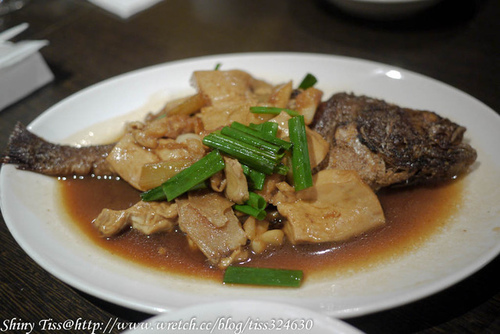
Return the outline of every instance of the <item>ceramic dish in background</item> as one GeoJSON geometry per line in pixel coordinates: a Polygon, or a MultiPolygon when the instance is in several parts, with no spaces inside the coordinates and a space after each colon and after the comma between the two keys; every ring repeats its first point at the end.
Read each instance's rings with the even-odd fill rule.
{"type": "Polygon", "coordinates": [[[318,77],[317,87],[323,90],[325,100],[334,92],[346,91],[384,99],[401,106],[434,111],[468,128],[465,137],[478,152],[478,161],[463,181],[463,205],[455,209],[449,223],[412,251],[372,265],[349,275],[329,276],[325,279],[307,280],[300,289],[282,289],[227,286],[217,282],[177,276],[146,268],[116,256],[94,244],[71,223],[61,208],[55,178],[18,170],[12,165],[3,166],[0,175],[0,201],[4,218],[11,233],[22,248],[41,266],[66,283],[89,294],[125,307],[149,313],[169,312],[202,303],[227,301],[249,298],[298,306],[339,318],[357,316],[405,304],[444,289],[477,271],[500,253],[500,178],[490,177],[500,173],[500,116],[476,99],[454,88],[430,78],[389,65],[357,59],[327,55],[292,53],[249,53],[210,56],[162,64],[118,76],[83,90],[53,106],[30,124],[28,129],[52,142],[91,144],[104,133],[114,138],[114,130],[121,129],[125,119],[140,119],[145,112],[159,110],[166,100],[195,92],[189,84],[193,70],[213,69],[219,63],[223,69],[240,69],[273,83],[281,83],[292,79],[297,84],[307,72],[318,77]]]}
{"type": "MultiPolygon", "coordinates": [[[[226,333],[230,334],[241,333],[289,333],[328,334],[360,334],[364,333],[344,322],[313,311],[296,306],[278,303],[247,300],[234,300],[234,301],[210,303],[193,306],[153,317],[139,324],[133,324],[123,334],[170,333],[226,333]]],[[[107,325],[112,329],[113,323],[111,322],[107,325]]]]}
{"type": "Polygon", "coordinates": [[[358,17],[371,19],[394,20],[403,19],[418,13],[435,5],[442,0],[325,0],[345,12],[358,17]]]}

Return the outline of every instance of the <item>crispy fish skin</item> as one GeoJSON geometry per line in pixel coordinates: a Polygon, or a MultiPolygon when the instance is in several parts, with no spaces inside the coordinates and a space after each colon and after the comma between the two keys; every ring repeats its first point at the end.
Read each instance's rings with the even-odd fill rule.
{"type": "Polygon", "coordinates": [[[466,128],[457,124],[430,111],[403,108],[378,99],[346,93],[337,93],[320,105],[313,121],[312,128],[323,136],[331,145],[329,156],[323,163],[321,168],[353,169],[358,171],[366,183],[376,190],[393,185],[408,185],[448,180],[466,172],[469,166],[473,164],[477,157],[477,153],[469,144],[462,142],[466,128]]]}
{"type": "Polygon", "coordinates": [[[48,142],[42,138],[30,132],[25,126],[18,122],[15,127],[9,138],[7,149],[0,162],[8,164],[17,164],[17,168],[53,176],[88,175],[94,174],[100,176],[111,175],[115,174],[110,165],[106,162],[106,158],[115,144],[89,146],[80,148],[67,145],[59,145],[48,142]]]}

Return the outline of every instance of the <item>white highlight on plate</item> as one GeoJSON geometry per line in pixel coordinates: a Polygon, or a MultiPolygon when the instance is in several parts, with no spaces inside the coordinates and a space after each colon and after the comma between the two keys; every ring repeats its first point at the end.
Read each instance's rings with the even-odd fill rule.
{"type": "Polygon", "coordinates": [[[387,77],[394,79],[402,79],[402,77],[403,77],[401,72],[396,70],[390,70],[385,73],[387,77]]]}

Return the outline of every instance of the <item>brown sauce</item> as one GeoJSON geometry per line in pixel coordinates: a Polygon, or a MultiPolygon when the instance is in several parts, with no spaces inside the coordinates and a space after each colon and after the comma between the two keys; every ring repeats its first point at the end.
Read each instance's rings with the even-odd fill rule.
{"type": "MultiPolygon", "coordinates": [[[[304,270],[305,277],[316,276],[326,273],[330,275],[352,272],[401,255],[414,249],[445,225],[448,219],[461,200],[461,181],[455,181],[435,186],[425,186],[383,191],[378,195],[386,216],[385,226],[343,243],[293,246],[287,243],[279,249],[252,258],[245,265],[304,270]]],[[[201,252],[190,250],[185,237],[179,232],[145,236],[132,230],[127,231],[116,237],[107,239],[101,238],[92,224],[93,220],[103,208],[118,209],[125,209],[139,201],[139,192],[123,181],[111,180],[100,180],[90,177],[82,179],[72,179],[61,181],[60,186],[64,207],[81,231],[97,245],[112,253],[143,265],[176,274],[201,276],[205,278],[220,280],[222,276],[222,271],[209,266],[201,252]]]]}

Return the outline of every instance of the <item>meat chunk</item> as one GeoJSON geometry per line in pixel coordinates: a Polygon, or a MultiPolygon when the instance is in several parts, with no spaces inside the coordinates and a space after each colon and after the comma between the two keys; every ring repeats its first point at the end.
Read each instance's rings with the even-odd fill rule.
{"type": "Polygon", "coordinates": [[[188,115],[166,115],[163,117],[158,117],[151,121],[144,124],[139,122],[134,122],[129,124],[128,128],[133,134],[136,141],[143,146],[150,148],[155,148],[158,146],[160,138],[168,138],[175,139],[183,134],[194,133],[198,134],[202,132],[203,128],[201,121],[198,117],[192,117],[188,115]]]}
{"type": "Polygon", "coordinates": [[[356,172],[352,171],[336,170],[331,169],[321,171],[314,176],[314,186],[300,191],[294,194],[292,188],[288,194],[283,194],[276,199],[279,213],[285,217],[286,221],[283,229],[288,239],[294,244],[306,242],[315,243],[345,240],[384,224],[385,220],[382,208],[375,193],[362,181],[356,172]]]}
{"type": "MultiPolygon", "coordinates": [[[[220,205],[211,204],[211,208],[207,210],[200,210],[196,203],[193,203],[193,198],[189,199],[177,199],[179,214],[179,226],[203,253],[211,264],[216,265],[223,263],[228,264],[226,261],[220,262],[227,257],[231,257],[231,253],[238,253],[245,244],[247,239],[245,234],[238,219],[235,215],[231,207],[222,203],[225,200],[228,204],[232,202],[224,199],[223,195],[216,193],[212,193],[204,196],[219,197],[218,201],[220,205]],[[222,215],[225,221],[224,225],[211,223],[214,222],[219,222],[222,215]]],[[[210,199],[205,197],[205,201],[210,199]]]]}
{"type": "Polygon", "coordinates": [[[159,232],[171,232],[176,227],[177,214],[177,204],[168,202],[140,202],[125,210],[119,210],[103,209],[93,223],[103,237],[109,237],[117,234],[129,226],[147,235],[159,232]]]}
{"type": "Polygon", "coordinates": [[[225,164],[224,172],[227,182],[225,189],[225,194],[227,198],[233,202],[238,204],[242,204],[249,199],[249,193],[247,181],[245,174],[243,173],[243,169],[239,161],[235,159],[224,156],[224,160],[225,164]]]}
{"type": "Polygon", "coordinates": [[[364,181],[376,190],[393,184],[406,185],[446,180],[465,172],[476,159],[477,153],[471,146],[463,142],[463,134],[467,129],[430,111],[403,108],[377,99],[339,92],[320,105],[311,127],[331,143],[330,155],[319,168],[334,168],[358,171],[364,181]]]}

